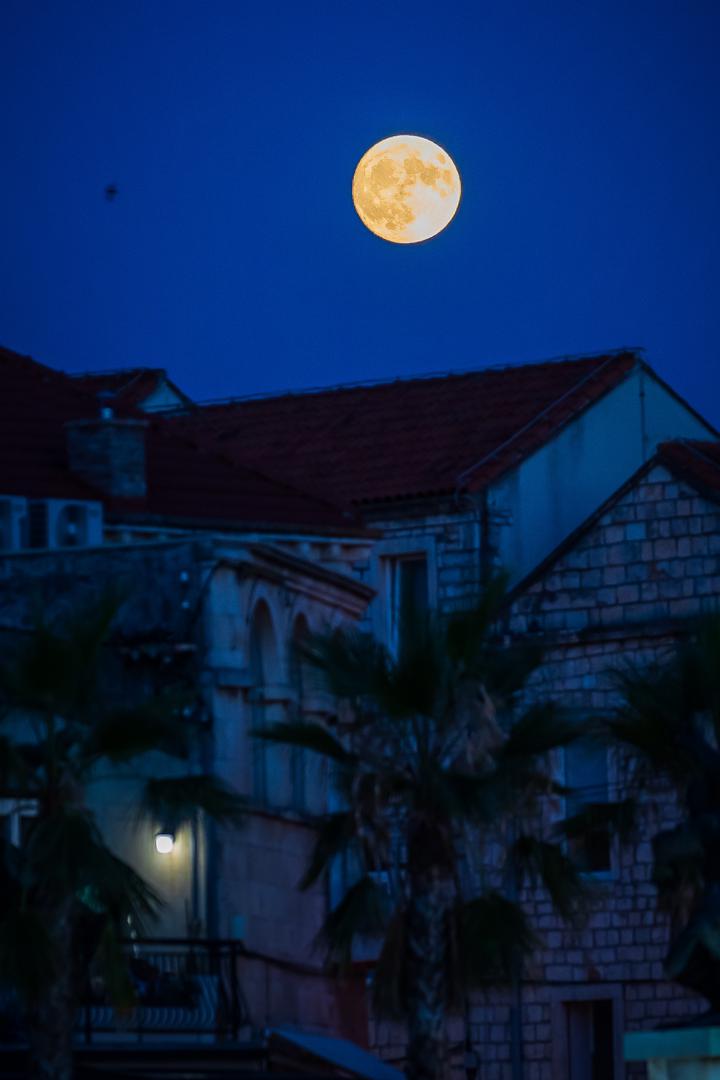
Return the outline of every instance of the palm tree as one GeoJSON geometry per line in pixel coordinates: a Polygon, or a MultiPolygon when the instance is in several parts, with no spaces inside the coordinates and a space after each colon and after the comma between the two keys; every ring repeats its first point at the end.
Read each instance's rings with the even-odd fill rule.
{"type": "Polygon", "coordinates": [[[677,801],[678,823],[657,833],[653,839],[654,872],[661,908],[671,915],[671,941],[665,967],[671,978],[708,999],[712,1015],[720,1013],[720,614],[711,614],[690,628],[690,634],[659,660],[649,665],[630,667],[617,676],[623,702],[609,725],[613,737],[630,752],[628,759],[629,779],[664,800],[673,795],[677,801]]]}
{"type": "Polygon", "coordinates": [[[408,1022],[408,1076],[414,1080],[437,1080],[445,1073],[445,1016],[477,981],[507,974],[517,956],[530,950],[535,939],[510,886],[532,873],[544,881],[559,909],[568,914],[584,889],[578,873],[559,847],[542,830],[541,802],[556,790],[547,766],[549,753],[579,734],[550,702],[517,707],[520,694],[540,658],[535,649],[506,642],[496,626],[505,601],[505,579],[491,581],[474,610],[445,619],[405,615],[399,654],[395,657],[369,635],[355,631],[315,637],[303,651],[305,659],[321,670],[339,709],[330,728],[306,723],[280,724],[256,734],[321,754],[330,762],[340,808],[319,820],[315,849],[302,884],[306,888],[345,858],[353,879],[340,903],[329,913],[324,929],[332,963],[349,964],[358,936],[377,936],[382,943],[374,975],[375,1007],[400,1013],[408,1022]],[[489,838],[504,845],[499,864],[480,866],[489,838]]]}
{"type": "Polygon", "coordinates": [[[78,957],[101,963],[116,998],[127,1001],[129,985],[118,938],[129,919],[139,929],[157,913],[161,901],[146,882],[108,846],[92,809],[92,790],[98,779],[149,753],[162,752],[186,765],[145,780],[138,809],[172,829],[201,811],[220,821],[236,821],[240,810],[239,798],[212,776],[192,772],[193,726],[187,695],[171,690],[128,704],[129,687],[122,684],[123,702],[107,688],[107,667],[113,653],[107,646],[123,600],[110,592],[90,607],[78,611],[59,628],[41,614],[25,640],[12,642],[1,670],[0,794],[25,802],[34,810],[28,837],[20,848],[0,842],[0,974],[13,988],[26,1013],[34,1075],[45,1080],[70,1080],[72,1073],[72,1042],[78,998],[78,957]]]}

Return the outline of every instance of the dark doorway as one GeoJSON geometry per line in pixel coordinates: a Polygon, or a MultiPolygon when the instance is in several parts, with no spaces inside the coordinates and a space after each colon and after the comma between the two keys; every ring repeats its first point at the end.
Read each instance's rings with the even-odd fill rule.
{"type": "Polygon", "coordinates": [[[566,1003],[568,1061],[567,1072],[568,1080],[615,1080],[614,1060],[613,1004],[611,1000],[590,1001],[566,1003]]]}

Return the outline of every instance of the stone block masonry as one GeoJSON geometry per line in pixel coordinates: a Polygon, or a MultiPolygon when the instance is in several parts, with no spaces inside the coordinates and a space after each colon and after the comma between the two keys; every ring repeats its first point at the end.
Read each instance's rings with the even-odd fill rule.
{"type": "MultiPolygon", "coordinates": [[[[655,467],[628,490],[540,574],[522,587],[512,606],[508,626],[514,636],[538,638],[545,646],[545,659],[529,686],[530,694],[552,698],[582,714],[605,714],[619,702],[611,672],[629,661],[643,663],[659,658],[676,640],[687,619],[715,607],[720,596],[720,507],[677,480],[664,466],[655,467]]],[[[594,895],[587,913],[574,924],[564,923],[540,889],[528,887],[521,898],[539,938],[539,945],[527,964],[522,992],[522,1033],[525,1080],[567,1080],[567,1047],[559,1033],[567,1030],[569,1010],[586,1001],[612,1001],[614,1023],[620,1031],[640,1030],[694,1015],[705,1008],[705,1002],[669,982],[662,973],[670,932],[667,919],[658,913],[652,877],[651,834],[677,820],[673,797],[659,790],[646,798],[636,840],[626,846],[613,845],[611,873],[593,881],[594,895]]],[[[510,994],[503,986],[491,986],[472,994],[470,1006],[471,1035],[478,1058],[478,1080],[511,1080],[510,994]]],[[[477,556],[462,542],[463,529],[457,522],[457,546],[441,535],[438,521],[438,604],[447,610],[473,593],[477,556]]],[[[403,1040],[398,1031],[378,1023],[375,1029],[375,1047],[386,1058],[402,1059],[403,1040]]],[[[624,773],[620,758],[610,757],[611,796],[622,794],[624,773]]],[[[617,1075],[636,1080],[645,1075],[643,1065],[624,1067],[617,1047],[617,1075]]],[[[453,1074],[463,1076],[462,1054],[455,1054],[453,1074]]],[[[548,809],[548,816],[561,812],[560,803],[548,809]]]]}

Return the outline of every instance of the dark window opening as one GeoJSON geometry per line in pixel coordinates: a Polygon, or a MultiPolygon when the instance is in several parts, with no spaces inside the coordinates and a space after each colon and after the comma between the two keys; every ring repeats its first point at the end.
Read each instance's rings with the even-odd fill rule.
{"type": "Polygon", "coordinates": [[[426,557],[422,556],[413,556],[395,560],[392,566],[392,644],[398,652],[402,649],[402,637],[413,624],[413,619],[424,618],[429,606],[428,570],[426,557]]]}
{"type": "MultiPolygon", "coordinates": [[[[579,740],[565,748],[565,783],[572,791],[566,798],[566,816],[571,817],[586,812],[590,821],[594,809],[600,810],[609,800],[608,761],[606,748],[584,740],[579,740]]],[[[574,837],[569,841],[569,851],[580,870],[590,873],[608,873],[612,868],[611,836],[607,824],[599,822],[594,826],[589,826],[582,836],[574,837]]]]}

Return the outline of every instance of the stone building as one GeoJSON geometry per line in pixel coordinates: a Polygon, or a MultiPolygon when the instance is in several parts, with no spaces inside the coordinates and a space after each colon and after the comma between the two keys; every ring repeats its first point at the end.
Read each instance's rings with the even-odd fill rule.
{"type": "MultiPolygon", "coordinates": [[[[629,662],[647,663],[660,659],[685,631],[685,621],[717,608],[720,592],[720,443],[685,440],[662,444],[654,455],[518,586],[508,621],[513,634],[538,638],[545,648],[544,662],[534,676],[536,688],[586,717],[608,715],[618,701],[612,673],[629,662]]],[[[706,1003],[663,979],[663,961],[668,947],[669,923],[657,910],[651,876],[651,834],[675,822],[672,799],[648,792],[642,801],[642,823],[633,842],[597,844],[589,856],[590,876],[597,880],[597,898],[587,924],[570,928],[553,914],[546,897],[529,891],[526,900],[545,945],[533,958],[523,996],[523,1028],[528,1080],[568,1080],[592,1075],[591,1047],[612,1045],[615,1052],[600,1065],[601,1076],[623,1076],[621,1032],[686,1018],[703,1009],[706,1003]]],[[[610,750],[570,747],[558,762],[558,778],[579,790],[581,801],[596,802],[624,797],[626,790],[621,761],[610,750]]],[[[495,1000],[478,1006],[476,1036],[491,1064],[479,1075],[501,1078],[509,1008],[495,1000]]]]}
{"type": "MultiPolygon", "coordinates": [[[[82,558],[115,559],[188,558],[177,583],[199,582],[196,629],[214,764],[251,800],[250,824],[238,837],[214,838],[212,870],[202,852],[175,851],[174,926],[188,903],[206,932],[241,939],[256,958],[243,969],[257,1024],[287,1022],[322,1030],[368,1033],[355,993],[336,992],[324,978],[313,938],[332,895],[318,890],[300,898],[295,888],[312,834],[312,815],[324,806],[324,777],[315,762],[295,760],[250,741],[248,730],[301,711],[321,718],[328,708],[293,660],[292,640],[323,625],[360,619],[394,649],[402,599],[409,594],[445,612],[470,602],[489,566],[504,564],[515,581],[512,632],[541,636],[549,649],[540,676],[544,689],[582,711],[612,707],[605,669],[624,654],[650,656],[677,631],[677,623],[716,596],[714,473],[714,430],[633,352],[382,384],[196,406],[156,372],[69,378],[6,351],[0,353],[0,503],[8,581],[82,558]]],[[[528,894],[546,945],[533,960],[523,992],[523,1039],[526,1080],[590,1078],[593,1031],[616,1045],[622,1029],[696,1008],[662,981],[661,962],[667,930],[656,917],[648,874],[649,848],[645,840],[635,850],[594,852],[603,893],[586,929],[562,927],[543,898],[528,894]]],[[[480,1059],[479,1080],[506,1080],[510,1075],[509,999],[496,988],[473,1003],[472,1034],[480,1059]]],[[[578,758],[558,763],[601,788],[612,789],[614,763],[578,758]]],[[[388,1058],[400,1058],[404,1049],[388,1025],[371,1025],[369,1039],[388,1058]]],[[[624,1075],[617,1055],[603,1064],[607,1080],[624,1075]]],[[[151,876],[162,871],[149,847],[140,863],[151,876]]]]}
{"type": "MultiPolygon", "coordinates": [[[[332,561],[366,559],[374,536],[353,517],[328,503],[198,448],[150,418],[98,403],[67,377],[5,350],[0,353],[0,632],[26,631],[38,595],[51,619],[97,595],[110,582],[128,591],[115,639],[129,687],[140,680],[151,690],[162,671],[190,677],[197,693],[200,724],[198,771],[214,771],[248,800],[247,820],[241,830],[220,833],[209,826],[176,836],[172,852],[158,854],[152,836],[164,823],[134,828],[131,779],[99,783],[92,799],[99,819],[118,850],[147,877],[165,901],[157,936],[237,939],[256,957],[243,963],[242,988],[256,1026],[284,1022],[358,1035],[355,999],[339,996],[324,975],[314,942],[326,900],[321,890],[298,895],[296,886],[309,852],[312,816],[322,803],[325,779],[315,760],[296,760],[251,738],[251,729],[287,715],[322,716],[330,707],[305,679],[294,658],[293,642],[303,634],[360,620],[372,594],[366,585],[331,568],[332,561]],[[314,993],[300,993],[311,971],[314,993]]],[[[15,842],[21,837],[21,818],[29,809],[0,794],[0,815],[15,842]]],[[[155,770],[171,769],[168,759],[149,764],[155,770]]]]}

